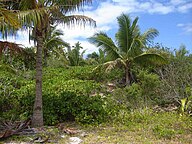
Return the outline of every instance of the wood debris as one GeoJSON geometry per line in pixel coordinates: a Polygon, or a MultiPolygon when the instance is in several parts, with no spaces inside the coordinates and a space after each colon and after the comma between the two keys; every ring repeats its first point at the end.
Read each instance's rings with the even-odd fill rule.
{"type": "Polygon", "coordinates": [[[9,137],[13,135],[18,134],[20,133],[30,125],[31,121],[30,117],[29,119],[28,119],[23,122],[14,122],[16,123],[8,122],[3,122],[3,125],[1,129],[2,129],[0,132],[0,139],[3,139],[9,137]]]}

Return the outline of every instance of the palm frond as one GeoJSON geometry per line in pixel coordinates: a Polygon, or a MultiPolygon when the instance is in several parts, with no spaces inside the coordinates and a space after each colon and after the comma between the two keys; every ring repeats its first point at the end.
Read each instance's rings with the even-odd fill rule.
{"type": "Polygon", "coordinates": [[[19,20],[16,14],[17,13],[15,13],[10,10],[8,10],[4,8],[0,7],[0,23],[4,23],[8,24],[13,27],[15,28],[19,28],[21,26],[19,22],[19,20]]]}
{"type": "Polygon", "coordinates": [[[20,21],[21,19],[21,23],[24,27],[22,28],[33,27],[37,27],[35,26],[45,18],[43,17],[49,13],[49,9],[47,8],[39,8],[37,9],[28,10],[24,11],[20,11],[18,14],[20,21]]]}
{"type": "Polygon", "coordinates": [[[127,58],[130,52],[131,54],[131,49],[133,49],[132,45],[134,44],[134,40],[139,34],[139,28],[137,24],[138,18],[138,17],[135,18],[133,22],[131,20],[129,16],[124,14],[121,15],[117,18],[119,26],[119,29],[116,35],[116,40],[118,44],[118,46],[121,52],[123,52],[127,54],[127,58]]]}
{"type": "Polygon", "coordinates": [[[150,53],[144,53],[138,56],[133,59],[134,62],[141,65],[146,66],[150,65],[151,66],[160,66],[168,63],[168,61],[162,56],[158,54],[150,53]]]}
{"type": "Polygon", "coordinates": [[[0,71],[4,71],[8,72],[12,74],[16,74],[17,70],[10,66],[11,65],[5,64],[1,64],[0,62],[0,71]]]}
{"type": "Polygon", "coordinates": [[[124,61],[121,59],[119,58],[113,61],[109,61],[94,68],[93,71],[97,71],[96,70],[101,68],[105,70],[105,72],[109,72],[113,69],[117,67],[124,66],[126,65],[124,61]]]}
{"type": "Polygon", "coordinates": [[[142,47],[144,47],[144,45],[139,35],[138,36],[133,38],[129,49],[128,50],[126,54],[126,58],[132,58],[136,56],[141,54],[142,52],[143,54],[142,47]]]}
{"type": "Polygon", "coordinates": [[[123,57],[119,54],[118,49],[114,43],[111,38],[108,37],[106,33],[102,32],[100,32],[93,35],[93,36],[88,39],[90,43],[94,44],[95,46],[99,47],[105,51],[112,59],[116,59],[121,57],[123,57]]]}
{"type": "Polygon", "coordinates": [[[92,2],[92,0],[48,0],[48,2],[52,4],[51,6],[55,5],[59,5],[60,7],[60,11],[63,13],[71,12],[74,11],[79,10],[86,4],[91,4],[92,2]]]}
{"type": "Polygon", "coordinates": [[[67,64],[68,66],[69,62],[67,58],[67,55],[65,53],[62,49],[53,49],[53,52],[55,52],[57,56],[57,58],[58,56],[60,60],[61,59],[66,66],[67,64]]]}
{"type": "Polygon", "coordinates": [[[3,38],[7,38],[8,35],[15,35],[16,32],[15,31],[21,26],[19,20],[17,16],[17,13],[7,9],[0,7],[0,33],[1,33],[3,38]]]}
{"type": "Polygon", "coordinates": [[[148,44],[147,43],[152,41],[153,39],[159,35],[159,34],[158,30],[154,29],[155,28],[151,28],[149,29],[142,34],[141,36],[144,44],[148,44]]]}
{"type": "Polygon", "coordinates": [[[21,0],[19,4],[19,8],[22,12],[23,11],[34,9],[37,9],[38,8],[38,4],[39,2],[40,4],[39,0],[37,4],[37,1],[35,0],[29,0],[31,1],[27,0],[21,0]]]}
{"type": "Polygon", "coordinates": [[[89,17],[82,15],[76,15],[64,16],[64,15],[57,18],[58,17],[52,17],[52,20],[57,24],[66,24],[67,26],[71,26],[72,24],[83,25],[83,26],[88,25],[95,27],[96,27],[96,21],[89,17]]]}

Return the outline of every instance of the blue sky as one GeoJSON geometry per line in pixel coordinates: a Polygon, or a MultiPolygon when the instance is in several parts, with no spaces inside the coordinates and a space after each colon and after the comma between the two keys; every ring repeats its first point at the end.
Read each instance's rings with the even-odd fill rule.
{"type": "MultiPolygon", "coordinates": [[[[118,29],[116,18],[123,13],[129,14],[132,18],[139,17],[139,23],[142,33],[149,28],[156,28],[160,33],[158,37],[154,41],[162,44],[172,49],[178,49],[181,44],[185,44],[188,50],[192,52],[192,0],[94,0],[92,5],[85,6],[83,11],[73,13],[75,14],[79,14],[88,16],[96,20],[97,24],[97,28],[93,28],[88,26],[84,28],[85,27],[76,26],[68,28],[63,26],[64,25],[59,25],[58,28],[63,30],[65,34],[63,37],[64,40],[72,45],[78,41],[80,41],[81,45],[88,51],[85,53],[90,53],[98,49],[87,41],[87,38],[91,36],[98,31],[105,31],[109,36],[113,38],[118,29]]],[[[21,43],[27,46],[29,45],[27,37],[27,32],[19,32],[18,35],[20,36],[15,39],[10,38],[7,40],[18,42],[16,43],[21,43]]]]}

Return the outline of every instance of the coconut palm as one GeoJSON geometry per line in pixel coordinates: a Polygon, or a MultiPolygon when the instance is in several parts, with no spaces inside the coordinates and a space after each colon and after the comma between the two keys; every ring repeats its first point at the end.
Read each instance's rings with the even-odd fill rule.
{"type": "Polygon", "coordinates": [[[73,49],[71,51],[71,48],[68,48],[68,59],[71,66],[80,66],[83,60],[83,54],[84,54],[86,50],[83,50],[81,53],[80,50],[84,48],[82,46],[81,48],[81,43],[79,42],[75,43],[75,46],[72,46],[73,49]]]}
{"type": "MultiPolygon", "coordinates": [[[[57,30],[57,26],[50,26],[49,32],[48,30],[46,34],[45,32],[45,34],[43,42],[43,54],[44,64],[46,67],[47,63],[47,58],[53,54],[54,53],[56,53],[62,49],[70,47],[69,43],[65,42],[61,37],[62,36],[64,36],[64,34],[62,30],[58,29],[57,30]]],[[[30,40],[32,40],[37,41],[35,36],[35,32],[34,30],[30,36],[30,40]]]]}
{"type": "MultiPolygon", "coordinates": [[[[43,125],[42,92],[42,53],[44,45],[43,42],[45,35],[49,30],[51,24],[60,24],[60,23],[68,25],[75,24],[75,23],[80,24],[89,24],[95,26],[95,21],[92,19],[88,17],[81,15],[70,15],[70,12],[77,10],[80,10],[85,4],[89,3],[93,0],[29,0],[19,0],[15,1],[13,0],[9,0],[9,3],[5,2],[8,6],[12,10],[17,12],[21,24],[24,29],[32,28],[35,32],[35,36],[37,48],[36,57],[36,95],[32,119],[32,125],[35,126],[41,126],[43,125]]],[[[3,0],[2,3],[4,2],[3,0]]]]}
{"type": "Polygon", "coordinates": [[[155,29],[150,29],[141,34],[139,27],[137,23],[138,21],[138,17],[135,18],[132,23],[130,16],[123,14],[116,18],[117,19],[119,27],[118,31],[115,38],[116,43],[109,37],[108,37],[106,33],[102,32],[97,33],[93,35],[93,36],[89,38],[89,41],[98,47],[102,48],[107,54],[109,58],[110,57],[111,61],[104,63],[106,70],[110,70],[115,67],[118,66],[122,65],[124,67],[125,71],[126,85],[130,85],[131,81],[131,67],[132,67],[134,63],[141,64],[155,64],[157,65],[165,63],[166,61],[163,57],[157,54],[147,53],[147,45],[152,39],[158,35],[158,31],[155,29]]]}
{"type": "Polygon", "coordinates": [[[61,48],[66,48],[70,47],[70,44],[64,41],[64,40],[60,37],[64,35],[63,31],[59,30],[61,29],[56,29],[56,27],[51,27],[50,31],[46,34],[44,42],[44,62],[46,67],[47,63],[47,57],[51,55],[51,53],[56,51],[57,49],[59,50],[61,48]]]}
{"type": "Polygon", "coordinates": [[[5,5],[3,5],[3,1],[4,3],[5,1],[0,0],[0,31],[2,35],[3,38],[6,38],[7,37],[7,33],[13,33],[13,29],[17,29],[21,26],[19,22],[19,20],[17,16],[17,12],[15,11],[14,11],[7,9],[5,5]]]}
{"type": "Polygon", "coordinates": [[[90,59],[94,60],[97,64],[103,64],[105,61],[105,53],[101,48],[100,50],[99,48],[98,53],[94,52],[90,54],[87,55],[87,59],[88,59],[92,60],[90,59]]]}

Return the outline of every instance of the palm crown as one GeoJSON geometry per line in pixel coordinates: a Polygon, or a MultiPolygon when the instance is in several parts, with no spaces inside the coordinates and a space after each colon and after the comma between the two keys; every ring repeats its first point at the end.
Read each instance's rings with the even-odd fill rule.
{"type": "Polygon", "coordinates": [[[109,37],[108,37],[106,33],[102,32],[97,33],[93,35],[93,36],[89,38],[89,41],[94,44],[98,47],[100,47],[105,50],[108,56],[110,57],[111,61],[104,63],[108,70],[120,64],[124,66],[126,75],[126,84],[129,85],[131,80],[130,73],[130,69],[133,63],[145,64],[145,63],[149,64],[158,65],[166,63],[166,60],[161,56],[157,54],[147,53],[147,46],[148,42],[149,42],[158,35],[158,31],[157,30],[152,28],[141,34],[139,27],[137,23],[138,21],[138,17],[135,18],[132,23],[130,16],[126,15],[127,14],[121,14],[117,19],[119,27],[118,32],[117,32],[115,37],[116,43],[109,37]]]}

